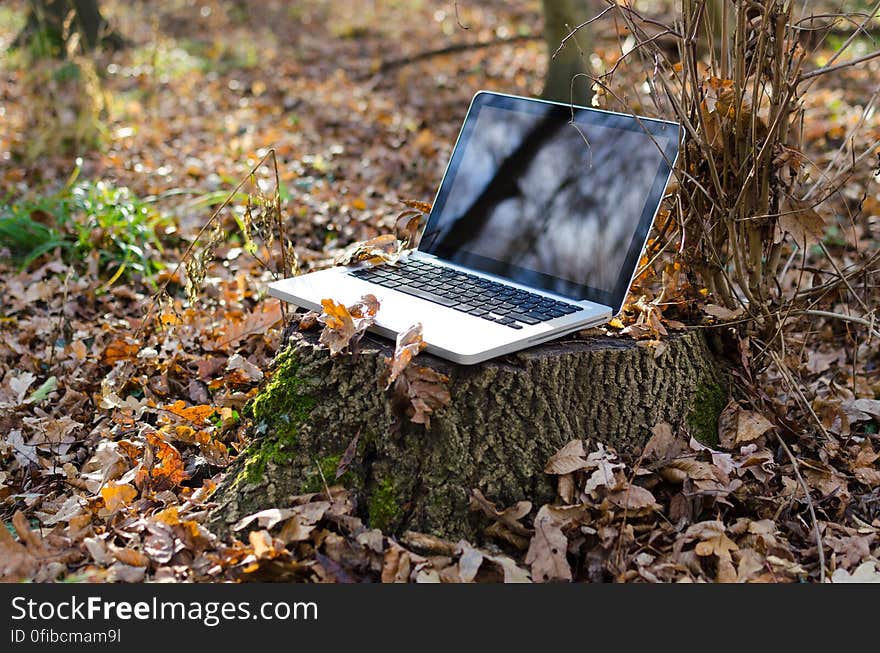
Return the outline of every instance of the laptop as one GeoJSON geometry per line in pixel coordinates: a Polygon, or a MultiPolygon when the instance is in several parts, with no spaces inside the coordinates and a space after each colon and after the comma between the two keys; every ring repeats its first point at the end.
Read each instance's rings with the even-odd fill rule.
{"type": "Polygon", "coordinates": [[[620,312],[677,158],[682,133],[678,123],[480,90],[473,98],[417,247],[394,265],[334,267],[270,283],[269,295],[318,312],[325,297],[350,306],[366,294],[374,294],[381,304],[372,331],[391,338],[420,322],[427,352],[460,364],[474,364],[604,323],[620,312]]]}

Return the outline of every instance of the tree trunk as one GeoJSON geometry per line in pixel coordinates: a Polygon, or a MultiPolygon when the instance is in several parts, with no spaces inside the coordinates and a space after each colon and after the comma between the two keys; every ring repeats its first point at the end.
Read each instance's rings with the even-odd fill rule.
{"type": "Polygon", "coordinates": [[[450,403],[432,415],[430,430],[399,416],[381,381],[393,347],[387,341],[365,337],[359,354],[331,358],[314,333],[294,333],[287,348],[275,359],[273,378],[251,404],[257,438],[235,462],[213,497],[212,528],[222,535],[239,519],[263,508],[287,506],[289,497],[340,483],[357,492],[359,512],[371,525],[386,531],[417,530],[449,537],[478,538],[485,521],[468,510],[469,491],[475,488],[502,507],[524,499],[539,503],[553,499],[555,488],[543,470],[549,457],[570,440],[582,437],[622,451],[640,449],[656,422],[685,423],[710,438],[717,434],[717,419],[725,400],[722,376],[699,331],[670,338],[661,353],[625,339],[595,337],[551,343],[475,366],[458,366],[424,354],[413,363],[428,366],[449,376],[450,403]],[[356,453],[338,482],[334,477],[347,449],[356,453]]]}
{"type": "Polygon", "coordinates": [[[563,40],[573,29],[587,21],[596,14],[592,0],[543,0],[544,26],[544,37],[548,51],[548,67],[542,97],[550,100],[588,106],[592,97],[592,80],[585,76],[576,76],[590,71],[589,58],[592,48],[592,40],[590,27],[585,27],[579,30],[576,35],[570,38],[555,57],[553,56],[563,40]]]}
{"type": "Polygon", "coordinates": [[[22,47],[36,42],[38,54],[64,58],[67,53],[67,45],[71,35],[77,33],[80,38],[79,46],[82,52],[92,51],[100,45],[114,49],[124,47],[125,41],[119,34],[111,30],[102,15],[97,0],[30,0],[31,8],[25,26],[13,42],[13,47],[22,47]]]}

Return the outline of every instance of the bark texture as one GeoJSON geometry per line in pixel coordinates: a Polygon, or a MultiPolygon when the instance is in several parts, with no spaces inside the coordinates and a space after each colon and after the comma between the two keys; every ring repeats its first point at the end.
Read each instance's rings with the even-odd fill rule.
{"type": "Polygon", "coordinates": [[[386,356],[393,352],[389,342],[368,337],[362,341],[360,354],[331,357],[312,334],[293,334],[288,347],[276,358],[274,376],[251,406],[257,440],[236,461],[213,497],[212,526],[221,534],[242,517],[262,508],[286,506],[289,497],[333,484],[339,460],[357,435],[356,456],[339,482],[358,491],[359,511],[372,526],[388,530],[412,529],[450,537],[478,537],[486,521],[468,510],[468,491],[478,487],[489,499],[505,507],[518,500],[547,501],[555,496],[551,478],[542,473],[548,458],[572,438],[585,438],[622,451],[639,449],[650,434],[650,427],[661,421],[676,423],[692,420],[695,429],[716,419],[724,398],[722,375],[699,332],[670,338],[661,354],[628,340],[599,337],[552,343],[475,366],[458,366],[423,354],[415,361],[449,375],[450,404],[433,415],[430,431],[399,416],[382,384],[386,356]]]}

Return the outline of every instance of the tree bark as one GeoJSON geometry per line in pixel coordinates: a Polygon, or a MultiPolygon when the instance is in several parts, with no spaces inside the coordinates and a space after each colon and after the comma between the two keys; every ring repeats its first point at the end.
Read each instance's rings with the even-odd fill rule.
{"type": "Polygon", "coordinates": [[[358,511],[372,526],[391,532],[411,529],[449,537],[478,539],[485,520],[469,511],[469,491],[475,488],[502,507],[527,498],[537,504],[553,499],[556,488],[543,470],[549,457],[570,440],[581,437],[623,451],[640,449],[657,422],[704,424],[716,420],[724,402],[723,376],[699,332],[669,338],[661,354],[628,340],[603,337],[556,342],[474,366],[459,366],[422,354],[414,362],[448,374],[451,402],[432,416],[430,431],[399,416],[382,381],[392,344],[367,336],[359,354],[331,358],[313,334],[293,333],[289,346],[276,358],[273,377],[251,405],[257,438],[235,462],[213,496],[212,529],[224,536],[238,519],[264,508],[287,506],[290,496],[317,491],[336,482],[335,473],[347,450],[356,453],[339,482],[358,493],[358,511]]]}
{"type": "Polygon", "coordinates": [[[589,59],[592,48],[591,30],[589,26],[580,29],[575,36],[568,40],[563,48],[553,57],[565,37],[574,29],[594,16],[595,3],[590,0],[543,0],[544,26],[544,36],[548,52],[548,67],[542,97],[549,100],[588,106],[592,97],[592,80],[585,76],[576,75],[590,72],[589,59]]]}

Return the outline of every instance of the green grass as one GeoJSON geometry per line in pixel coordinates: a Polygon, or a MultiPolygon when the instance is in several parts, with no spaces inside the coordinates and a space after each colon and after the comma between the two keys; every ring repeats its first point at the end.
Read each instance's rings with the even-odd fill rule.
{"type": "Polygon", "coordinates": [[[54,195],[28,199],[0,206],[0,250],[7,250],[10,258],[24,268],[42,256],[57,249],[67,263],[81,263],[97,252],[100,270],[114,281],[123,276],[130,277],[136,274],[148,279],[160,268],[154,253],[162,250],[155,229],[164,222],[151,204],[137,197],[127,188],[114,186],[102,181],[85,181],[70,184],[54,195]]]}

